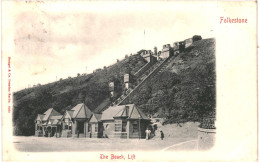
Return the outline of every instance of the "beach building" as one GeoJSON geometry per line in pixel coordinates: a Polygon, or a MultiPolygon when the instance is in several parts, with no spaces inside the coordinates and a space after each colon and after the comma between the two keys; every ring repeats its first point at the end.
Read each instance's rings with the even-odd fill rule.
{"type": "Polygon", "coordinates": [[[52,108],[49,108],[47,111],[42,114],[38,114],[35,121],[35,136],[45,136],[49,137],[56,136],[60,136],[61,128],[61,121],[62,115],[52,108]]]}
{"type": "Polygon", "coordinates": [[[62,137],[75,137],[79,136],[80,138],[85,137],[90,137],[90,132],[88,132],[88,126],[89,120],[93,113],[91,111],[84,103],[82,103],[75,106],[75,107],[70,110],[67,110],[63,116],[62,121],[62,137]]]}
{"type": "Polygon", "coordinates": [[[101,120],[102,121],[104,130],[103,131],[103,136],[107,138],[144,138],[145,136],[145,131],[148,126],[150,121],[146,115],[138,108],[133,104],[127,104],[129,105],[124,105],[112,106],[107,109],[102,113],[101,120]]]}
{"type": "Polygon", "coordinates": [[[93,113],[89,121],[88,128],[88,132],[90,132],[89,137],[92,138],[102,138],[103,136],[103,125],[101,119],[102,114],[94,113],[93,113]]]}

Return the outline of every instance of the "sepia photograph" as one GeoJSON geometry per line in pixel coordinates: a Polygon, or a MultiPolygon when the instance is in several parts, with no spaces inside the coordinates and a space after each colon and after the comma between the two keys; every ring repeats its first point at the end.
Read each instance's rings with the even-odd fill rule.
{"type": "MultiPolygon", "coordinates": [[[[225,106],[236,108],[222,101],[241,101],[242,96],[227,97],[230,92],[235,92],[237,88],[231,88],[236,85],[230,80],[236,80],[235,71],[226,70],[235,62],[234,67],[244,66],[233,60],[233,54],[224,55],[223,49],[228,53],[237,53],[232,50],[235,45],[242,43],[238,38],[227,36],[241,32],[241,39],[256,34],[255,21],[251,25],[252,17],[256,18],[255,10],[247,16],[232,16],[239,12],[246,13],[243,9],[255,9],[255,3],[234,3],[233,10],[225,10],[232,5],[226,3],[186,2],[182,1],[176,2],[142,2],[64,1],[3,1],[3,51],[2,61],[6,75],[2,79],[2,83],[7,85],[2,92],[4,106],[2,110],[4,126],[9,130],[2,136],[6,141],[3,151],[6,157],[5,161],[19,159],[16,155],[20,155],[27,161],[38,154],[49,160],[57,159],[53,153],[64,157],[58,160],[73,161],[71,158],[67,159],[67,153],[73,153],[78,161],[86,158],[80,153],[86,153],[87,160],[135,160],[139,161],[147,159],[160,160],[159,154],[165,155],[161,160],[173,159],[167,154],[182,153],[175,157],[181,160],[186,160],[185,153],[191,152],[199,160],[222,160],[226,158],[211,156],[215,150],[222,148],[216,143],[224,144],[222,134],[229,124],[227,116],[233,116],[225,106]],[[241,28],[251,29],[251,33],[242,32],[241,28]],[[224,30],[229,31],[225,37],[220,34],[224,30]],[[146,154],[155,152],[156,159],[146,154]],[[208,154],[204,157],[198,156],[203,152],[208,154]],[[226,60],[232,60],[231,64],[226,64],[226,60]],[[230,49],[225,42],[230,42],[230,49]],[[229,90],[225,84],[229,84],[229,90]]],[[[243,90],[244,94],[249,94],[256,97],[254,90],[257,86],[249,83],[256,81],[256,74],[245,73],[251,80],[237,82],[253,86],[249,93],[243,90]]],[[[250,55],[244,62],[254,69],[256,54],[256,48],[251,48],[250,55]]],[[[252,112],[257,112],[255,97],[251,98],[252,112]]],[[[254,144],[256,137],[256,128],[251,139],[254,144]]],[[[256,126],[256,118],[252,118],[252,127],[256,126]]],[[[252,47],[256,42],[256,38],[251,40],[252,47]]],[[[235,120],[242,119],[234,114],[235,120]]],[[[241,52],[247,49],[235,49],[241,52]]],[[[248,110],[248,119],[252,116],[248,110]]],[[[238,59],[244,58],[238,54],[238,59]]],[[[230,140],[230,147],[234,146],[230,140]]],[[[241,128],[236,126],[228,128],[241,128]]],[[[231,133],[227,135],[237,136],[231,133]]],[[[256,151],[255,146],[251,148],[256,151]]]]}

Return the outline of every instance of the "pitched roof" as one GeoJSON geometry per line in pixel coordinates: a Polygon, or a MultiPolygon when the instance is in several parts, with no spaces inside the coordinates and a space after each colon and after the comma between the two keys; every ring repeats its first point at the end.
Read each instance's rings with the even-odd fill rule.
{"type": "Polygon", "coordinates": [[[127,119],[144,119],[149,120],[149,118],[139,109],[133,104],[127,104],[129,105],[124,105],[114,106],[110,107],[102,113],[101,121],[102,120],[113,120],[115,116],[116,117],[127,117],[127,119]]]}
{"type": "Polygon", "coordinates": [[[52,125],[54,125],[61,124],[60,120],[58,120],[56,119],[52,121],[52,125]]]}
{"type": "Polygon", "coordinates": [[[41,121],[45,115],[39,114],[38,113],[36,120],[37,121],[41,121]]]}
{"type": "Polygon", "coordinates": [[[92,114],[91,110],[83,103],[76,105],[75,107],[70,110],[74,110],[72,116],[72,118],[90,118],[92,114]]]}
{"type": "Polygon", "coordinates": [[[49,120],[47,123],[47,125],[52,125],[53,120],[49,120]]]}
{"type": "Polygon", "coordinates": [[[63,118],[69,118],[71,121],[72,117],[74,110],[66,110],[64,114],[63,118]]]}
{"type": "Polygon", "coordinates": [[[102,114],[100,114],[94,113],[90,119],[89,123],[90,122],[97,122],[101,121],[101,118],[102,114]]]}
{"type": "MultiPolygon", "coordinates": [[[[125,108],[122,109],[116,113],[113,117],[121,117],[125,111],[125,108]]],[[[125,115],[124,114],[124,116],[125,116],[125,115]]]]}
{"type": "Polygon", "coordinates": [[[144,119],[149,120],[149,119],[140,109],[135,106],[132,107],[132,112],[130,112],[130,114],[128,118],[129,119],[144,119]]]}
{"type": "Polygon", "coordinates": [[[44,121],[48,120],[50,116],[59,115],[61,114],[59,113],[52,108],[50,108],[43,114],[45,115],[42,120],[44,121]]]}
{"type": "Polygon", "coordinates": [[[94,114],[93,114],[98,121],[100,121],[102,116],[102,114],[98,114],[96,113],[94,114]]]}
{"type": "Polygon", "coordinates": [[[101,120],[111,120],[115,119],[113,117],[115,116],[121,111],[125,108],[125,105],[120,105],[116,106],[112,106],[105,110],[102,114],[101,120]]]}
{"type": "Polygon", "coordinates": [[[47,125],[56,125],[62,123],[60,122],[62,117],[64,116],[62,115],[56,115],[54,116],[50,116],[50,117],[48,121],[47,125]]]}
{"type": "Polygon", "coordinates": [[[74,111],[72,110],[68,110],[67,112],[70,117],[72,117],[74,111]]]}
{"type": "Polygon", "coordinates": [[[60,120],[62,117],[62,115],[57,115],[55,116],[51,116],[50,119],[55,119],[60,120]]]}

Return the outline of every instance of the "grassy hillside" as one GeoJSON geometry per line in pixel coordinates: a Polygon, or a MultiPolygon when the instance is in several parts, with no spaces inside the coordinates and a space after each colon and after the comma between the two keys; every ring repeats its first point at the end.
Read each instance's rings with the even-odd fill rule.
{"type": "Polygon", "coordinates": [[[14,131],[15,135],[34,135],[34,121],[38,113],[40,114],[44,112],[51,107],[58,111],[58,112],[63,113],[64,111],[73,107],[77,104],[82,102],[86,104],[90,109],[94,110],[97,106],[103,102],[106,102],[109,97],[109,92],[108,85],[109,81],[114,81],[117,85],[115,89],[117,96],[121,95],[123,87],[123,76],[126,72],[133,74],[139,70],[147,62],[138,54],[136,55],[128,56],[124,59],[109,67],[105,67],[97,72],[90,74],[62,80],[52,83],[35,87],[22,90],[14,93],[14,98],[13,121],[15,130],[14,131]]]}
{"type": "Polygon", "coordinates": [[[142,87],[136,95],[132,98],[132,102],[138,105],[145,113],[160,117],[166,117],[168,123],[182,122],[187,121],[197,121],[205,116],[214,116],[216,103],[216,88],[215,81],[216,83],[215,60],[215,39],[204,39],[193,43],[190,47],[186,48],[184,52],[179,54],[167,67],[164,71],[152,79],[142,87]]]}
{"type": "MultiPolygon", "coordinates": [[[[147,114],[158,117],[166,117],[166,123],[172,123],[190,121],[197,121],[204,116],[214,115],[216,104],[216,93],[215,50],[215,39],[204,39],[193,43],[190,47],[186,48],[184,52],[179,54],[161,73],[144,84],[131,99],[131,102],[137,105],[147,114]]],[[[135,74],[146,62],[140,55],[141,50],[137,55],[130,56],[109,67],[104,67],[103,69],[91,74],[66,79],[45,85],[39,86],[32,88],[22,90],[14,93],[14,110],[13,114],[14,132],[15,135],[34,135],[34,120],[37,114],[45,112],[48,108],[52,107],[61,113],[79,103],[84,103],[92,110],[97,109],[101,109],[103,105],[107,105],[110,102],[108,84],[110,81],[114,81],[116,86],[115,91],[116,96],[115,99],[121,95],[123,90],[123,74],[128,73],[135,74]]],[[[132,81],[136,85],[135,77],[132,81]]]]}

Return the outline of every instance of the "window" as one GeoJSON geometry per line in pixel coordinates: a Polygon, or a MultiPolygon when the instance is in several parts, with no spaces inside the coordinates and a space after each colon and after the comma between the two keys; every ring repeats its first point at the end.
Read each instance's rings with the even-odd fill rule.
{"type": "Polygon", "coordinates": [[[119,120],[115,120],[115,131],[118,132],[126,132],[126,128],[127,122],[125,121],[119,120]]]}
{"type": "Polygon", "coordinates": [[[126,132],[126,128],[127,122],[126,121],[122,121],[122,132],[126,132]]]}
{"type": "Polygon", "coordinates": [[[64,129],[66,129],[71,130],[72,128],[71,124],[72,126],[71,122],[68,122],[64,123],[64,129]]]}
{"type": "Polygon", "coordinates": [[[95,127],[95,132],[98,132],[98,124],[96,122],[95,127]]]}
{"type": "Polygon", "coordinates": [[[91,132],[91,124],[88,124],[88,132],[91,132]]]}
{"type": "Polygon", "coordinates": [[[121,132],[122,128],[122,121],[120,120],[115,120],[115,132],[121,132]]]}
{"type": "Polygon", "coordinates": [[[121,130],[121,124],[115,124],[115,130],[116,132],[120,132],[121,130]]]}

